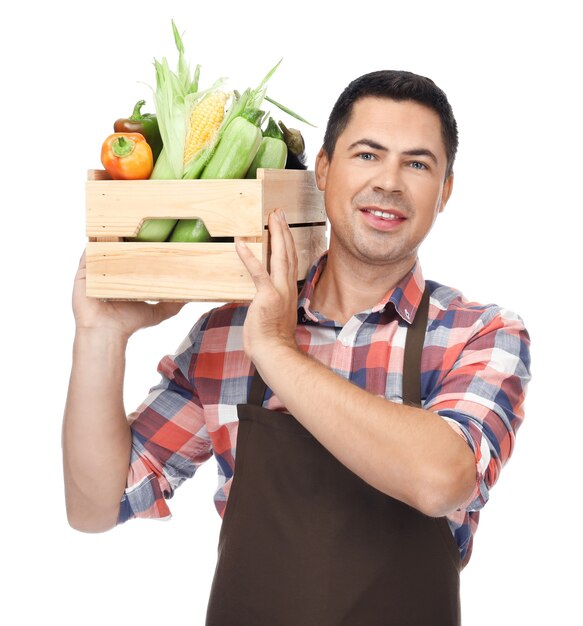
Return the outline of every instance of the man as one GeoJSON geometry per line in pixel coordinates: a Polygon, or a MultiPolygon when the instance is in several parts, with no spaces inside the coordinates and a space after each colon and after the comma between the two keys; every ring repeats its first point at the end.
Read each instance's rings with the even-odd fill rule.
{"type": "Polygon", "coordinates": [[[135,516],[162,517],[170,514],[165,499],[213,453],[223,481],[214,501],[223,518],[217,563],[206,624],[298,625],[459,624],[459,572],[469,559],[479,512],[513,447],[529,376],[528,336],[519,317],[499,307],[467,302],[459,292],[423,278],[416,253],[452,193],[457,126],[445,94],[429,79],[406,72],[382,71],[361,76],[348,86],[333,108],[315,170],[331,226],[330,249],[313,267],[298,298],[296,251],[283,214],[276,210],[269,219],[272,250],[270,275],[242,243],[236,247],[258,290],[251,305],[228,304],[201,317],[174,357],[165,357],[158,366],[163,379],[128,422],[122,403],[124,350],[130,334],[176,313],[180,304],[104,303],[85,298],[83,262],[77,276],[73,300],[77,329],[63,437],[67,508],[71,525],[85,531],[101,531],[135,516]]]}

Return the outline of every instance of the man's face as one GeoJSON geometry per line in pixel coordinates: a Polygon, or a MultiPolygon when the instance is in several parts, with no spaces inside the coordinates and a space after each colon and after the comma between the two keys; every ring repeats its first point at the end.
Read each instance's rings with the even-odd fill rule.
{"type": "Polygon", "coordinates": [[[324,191],[326,208],[331,227],[330,252],[346,255],[368,264],[379,265],[394,264],[413,265],[419,246],[431,228],[438,214],[444,207],[451,193],[453,176],[444,181],[447,163],[439,116],[431,109],[412,101],[396,101],[385,98],[367,97],[355,102],[349,123],[339,137],[331,161],[322,150],[316,160],[316,177],[319,189],[324,191]]]}

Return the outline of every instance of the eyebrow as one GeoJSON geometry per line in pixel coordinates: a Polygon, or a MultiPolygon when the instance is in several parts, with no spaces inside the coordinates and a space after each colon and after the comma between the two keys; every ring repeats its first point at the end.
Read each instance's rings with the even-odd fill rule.
{"type": "Polygon", "coordinates": [[[408,151],[404,151],[403,154],[409,156],[425,156],[430,158],[437,166],[438,162],[437,158],[433,152],[427,149],[421,148],[416,148],[408,151]]]}
{"type": "MultiPolygon", "coordinates": [[[[378,150],[387,152],[388,148],[369,138],[363,138],[354,142],[348,146],[348,151],[362,145],[378,150]]],[[[403,152],[402,154],[409,156],[425,156],[431,159],[437,166],[438,160],[435,154],[430,150],[423,148],[415,148],[403,152]]]]}
{"type": "Polygon", "coordinates": [[[348,150],[352,150],[360,145],[364,145],[377,150],[388,151],[386,147],[371,139],[366,138],[362,138],[354,142],[348,146],[348,150]]]}

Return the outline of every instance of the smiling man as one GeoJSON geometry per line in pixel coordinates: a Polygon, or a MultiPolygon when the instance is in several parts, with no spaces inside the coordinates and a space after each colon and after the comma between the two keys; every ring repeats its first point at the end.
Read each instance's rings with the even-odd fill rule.
{"type": "Polygon", "coordinates": [[[332,228],[328,270],[315,290],[316,299],[321,297],[330,305],[330,293],[324,293],[329,279],[336,275],[353,277],[352,283],[366,285],[366,293],[350,304],[346,314],[351,316],[362,304],[373,305],[387,292],[387,285],[395,285],[415,264],[418,248],[451,195],[453,180],[442,136],[440,119],[436,112],[414,101],[400,101],[376,97],[363,97],[354,104],[348,123],[337,139],[335,146],[322,148],[317,160],[318,185],[324,190],[327,212],[332,228]],[[331,264],[342,264],[331,272],[331,264]]]}
{"type": "Polygon", "coordinates": [[[136,329],[156,323],[178,310],[171,305],[90,302],[84,295],[82,262],[73,298],[77,327],[72,375],[64,423],[64,456],[69,523],[84,531],[100,531],[133,517],[163,517],[170,514],[165,500],[214,453],[221,481],[214,501],[223,518],[217,565],[205,623],[214,626],[450,625],[460,625],[459,574],[469,558],[480,511],[511,452],[523,414],[524,392],[529,379],[529,337],[519,316],[501,307],[468,302],[460,292],[423,278],[417,251],[452,193],[458,127],[445,94],[429,79],[407,72],[381,71],[361,76],[348,86],[333,108],[316,165],[316,180],[323,193],[332,233],[328,252],[316,261],[298,297],[296,251],[283,213],[270,214],[271,269],[269,274],[243,243],[238,252],[258,289],[251,305],[229,304],[202,316],[176,354],[160,361],[161,382],[128,421],[122,407],[123,361],[127,339],[136,329]]]}

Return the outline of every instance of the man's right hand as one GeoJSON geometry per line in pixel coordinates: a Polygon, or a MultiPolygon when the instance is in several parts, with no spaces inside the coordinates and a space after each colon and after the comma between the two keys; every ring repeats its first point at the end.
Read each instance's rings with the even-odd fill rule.
{"type": "Polygon", "coordinates": [[[105,331],[119,332],[126,340],[139,329],[156,325],[165,320],[177,314],[185,304],[184,302],[161,302],[154,304],[136,301],[105,301],[86,296],[86,267],[85,252],[83,252],[75,278],[73,293],[73,310],[77,330],[88,329],[101,329],[105,331]]]}

